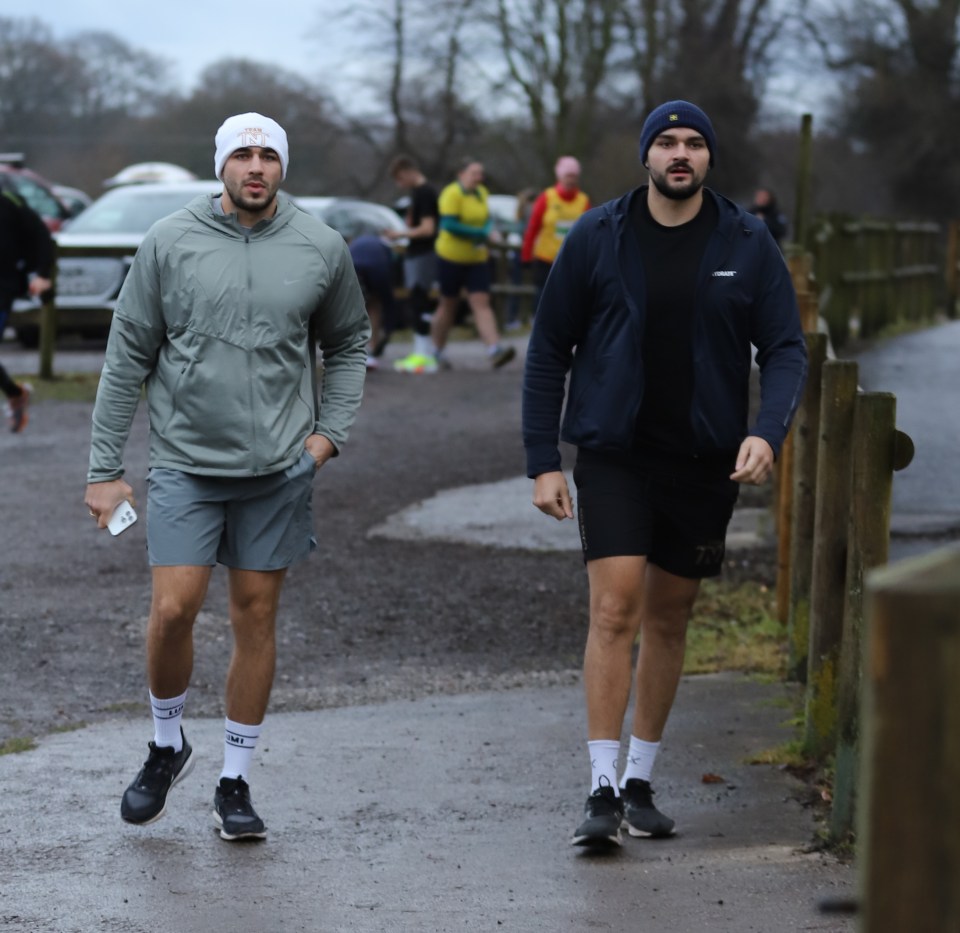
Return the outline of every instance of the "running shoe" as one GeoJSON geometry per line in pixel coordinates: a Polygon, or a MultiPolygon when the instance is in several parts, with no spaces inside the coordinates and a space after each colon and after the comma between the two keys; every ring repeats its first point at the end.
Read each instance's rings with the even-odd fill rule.
{"type": "Polygon", "coordinates": [[[674,821],[659,811],[652,802],[653,791],[649,782],[639,779],[629,779],[621,790],[624,812],[624,824],[631,836],[640,837],[662,838],[674,834],[674,821]]]}
{"type": "Polygon", "coordinates": [[[213,818],[220,828],[220,835],[224,840],[233,841],[243,839],[266,839],[266,830],[264,823],[254,809],[251,801],[249,784],[241,777],[234,779],[222,777],[215,791],[213,818]]]}
{"type": "Polygon", "coordinates": [[[20,395],[8,399],[6,412],[11,432],[18,433],[26,426],[29,420],[28,408],[30,397],[32,393],[32,386],[28,383],[23,383],[18,387],[22,390],[20,395]]]}
{"type": "Polygon", "coordinates": [[[394,362],[394,369],[399,372],[416,373],[428,373],[430,374],[438,372],[438,364],[436,358],[423,354],[410,353],[412,354],[394,362]]]}
{"type": "Polygon", "coordinates": [[[121,818],[127,822],[144,825],[155,821],[164,815],[167,795],[170,789],[191,771],[194,761],[193,750],[180,729],[184,745],[179,753],[171,747],[158,747],[152,740],[148,744],[148,757],[135,779],[124,792],[121,803],[121,818]]]}
{"type": "Polygon", "coordinates": [[[622,800],[611,786],[600,786],[588,797],[584,809],[584,820],[576,830],[572,841],[573,845],[597,848],[609,848],[622,845],[620,828],[624,813],[622,800]]]}

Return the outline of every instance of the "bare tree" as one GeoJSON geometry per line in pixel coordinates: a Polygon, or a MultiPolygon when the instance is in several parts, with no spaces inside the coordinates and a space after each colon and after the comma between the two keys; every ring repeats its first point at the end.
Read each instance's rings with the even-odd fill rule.
{"type": "Polygon", "coordinates": [[[72,59],[82,64],[82,78],[73,88],[75,116],[85,121],[147,116],[154,112],[161,102],[173,94],[169,63],[160,58],[135,48],[111,33],[100,31],[88,31],[68,38],[63,44],[64,51],[72,59]]]}
{"type": "Polygon", "coordinates": [[[368,100],[372,89],[382,103],[371,113],[353,113],[348,121],[348,132],[378,158],[379,168],[374,177],[359,183],[363,191],[390,186],[383,173],[395,153],[404,151],[416,157],[428,175],[439,176],[448,171],[457,152],[471,134],[476,123],[464,71],[471,61],[470,51],[464,48],[463,35],[472,26],[476,0],[362,0],[345,5],[335,14],[353,24],[356,40],[340,49],[343,59],[364,62],[362,90],[368,100]]]}
{"type": "Polygon", "coordinates": [[[505,72],[495,88],[514,93],[529,116],[536,159],[549,178],[555,158],[564,152],[583,156],[589,152],[594,138],[595,120],[609,75],[609,66],[616,44],[615,30],[620,3],[613,0],[495,0],[495,21],[505,72]]]}
{"type": "Polygon", "coordinates": [[[664,100],[679,98],[694,101],[709,114],[717,129],[718,143],[716,183],[719,188],[740,189],[758,169],[747,160],[734,158],[733,153],[744,150],[755,122],[779,40],[788,19],[772,0],[628,0],[621,11],[629,46],[627,60],[631,63],[641,89],[637,97],[644,114],[664,100]]]}
{"type": "Polygon", "coordinates": [[[8,141],[11,137],[26,138],[46,130],[71,116],[76,98],[75,89],[82,76],[82,64],[55,42],[49,28],[38,20],[0,18],[0,125],[8,141]]]}
{"type": "Polygon", "coordinates": [[[807,25],[829,67],[840,76],[846,92],[837,100],[836,115],[839,127],[888,164],[890,190],[899,211],[909,215],[935,217],[955,216],[960,193],[960,164],[955,157],[956,129],[960,115],[960,0],[862,0],[855,10],[837,0],[814,0],[806,8],[807,25]]]}

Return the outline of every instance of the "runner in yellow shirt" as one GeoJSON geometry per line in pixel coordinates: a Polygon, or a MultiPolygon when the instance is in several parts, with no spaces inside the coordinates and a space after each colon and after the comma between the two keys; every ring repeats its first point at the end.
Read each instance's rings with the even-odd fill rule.
{"type": "Polygon", "coordinates": [[[514,347],[501,345],[498,327],[489,298],[491,275],[487,244],[491,228],[486,189],[483,185],[483,164],[476,160],[468,159],[462,163],[456,180],[443,189],[439,198],[440,230],[436,241],[437,269],[441,300],[431,323],[431,334],[438,363],[445,366],[443,352],[454,320],[461,293],[465,289],[476,328],[487,349],[492,366],[498,369],[516,356],[514,347]]]}

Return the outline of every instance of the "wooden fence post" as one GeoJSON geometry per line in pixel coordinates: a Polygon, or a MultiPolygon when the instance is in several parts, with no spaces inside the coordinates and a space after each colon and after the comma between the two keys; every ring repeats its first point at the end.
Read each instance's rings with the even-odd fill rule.
{"type": "Polygon", "coordinates": [[[842,632],[849,506],[851,487],[851,464],[854,403],[857,391],[858,366],[854,361],[826,361],[823,368],[816,483],[814,547],[811,580],[811,594],[804,744],[806,752],[821,761],[836,745],[836,683],[842,632]]]}
{"type": "Polygon", "coordinates": [[[795,195],[793,241],[805,249],[809,230],[809,194],[812,165],[812,114],[803,114],[801,118],[800,141],[795,195]]]}
{"type": "Polygon", "coordinates": [[[946,549],[875,571],[867,578],[867,651],[864,658],[863,753],[858,814],[858,829],[864,933],[954,933],[960,929],[960,657],[960,550],[946,549]]]}
{"type": "Polygon", "coordinates": [[[797,412],[793,427],[794,445],[793,490],[790,550],[790,577],[787,627],[788,637],[788,677],[806,683],[809,639],[810,599],[814,538],[817,456],[818,451],[822,369],[826,359],[827,337],[819,333],[806,333],[809,364],[809,372],[803,398],[797,412]]]}
{"type": "Polygon", "coordinates": [[[845,604],[843,610],[843,630],[837,684],[838,724],[830,834],[836,841],[845,837],[853,830],[859,721],[859,705],[863,648],[864,576],[867,571],[886,564],[888,560],[893,472],[896,466],[896,397],[891,393],[863,393],[856,397],[853,432],[851,505],[849,521],[845,604]]]}
{"type": "Polygon", "coordinates": [[[958,300],[960,300],[960,222],[954,220],[949,223],[948,230],[948,241],[945,266],[946,285],[948,298],[948,307],[947,312],[949,317],[956,318],[958,311],[958,300]]]}
{"type": "Polygon", "coordinates": [[[55,260],[53,264],[51,273],[52,283],[51,289],[43,296],[41,308],[39,314],[39,359],[38,374],[39,378],[49,380],[54,378],[54,368],[53,364],[56,343],[57,329],[55,298],[57,282],[57,264],[55,251],[55,260]]]}
{"type": "MultiPolygon", "coordinates": [[[[776,587],[777,618],[785,627],[790,628],[792,565],[794,556],[793,541],[793,523],[796,512],[793,503],[795,491],[796,436],[797,430],[795,426],[787,436],[776,464],[774,475],[774,501],[776,505],[776,526],[778,534],[778,557],[776,587]]],[[[818,326],[818,306],[813,277],[813,256],[808,253],[793,252],[786,258],[798,304],[802,328],[805,334],[816,333],[818,326]]],[[[819,381],[819,370],[815,377],[819,381]]]]}

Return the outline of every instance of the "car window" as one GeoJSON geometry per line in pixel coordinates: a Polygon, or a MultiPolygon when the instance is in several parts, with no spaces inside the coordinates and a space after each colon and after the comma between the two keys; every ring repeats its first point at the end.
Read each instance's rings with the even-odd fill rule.
{"type": "Polygon", "coordinates": [[[66,215],[65,209],[57,199],[36,182],[21,174],[11,174],[10,179],[13,188],[27,203],[34,211],[42,217],[53,218],[60,218],[66,215]]]}
{"type": "Polygon", "coordinates": [[[197,189],[145,190],[134,188],[111,191],[96,201],[74,220],[69,227],[70,233],[116,233],[143,234],[157,221],[181,208],[198,195],[197,189]]]}
{"type": "Polygon", "coordinates": [[[385,229],[404,229],[404,224],[391,209],[382,205],[360,201],[338,202],[322,207],[319,213],[324,222],[339,232],[348,240],[360,235],[378,235],[385,229]]]}

